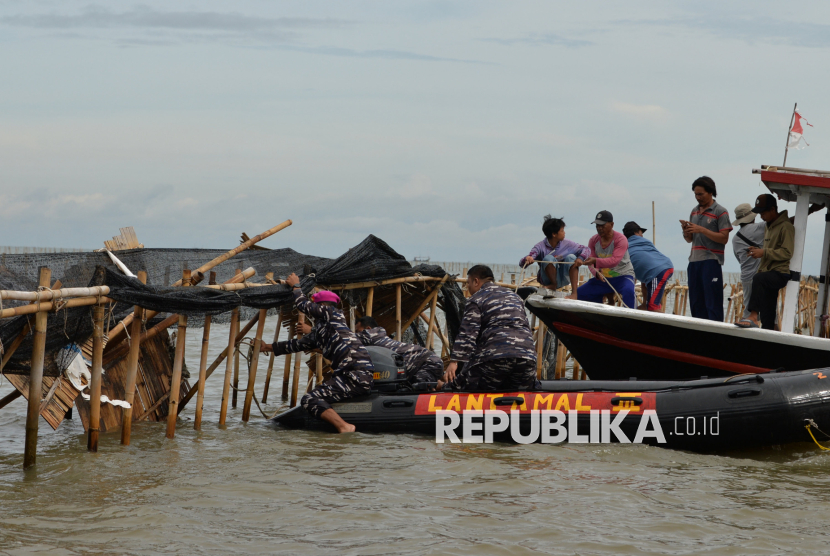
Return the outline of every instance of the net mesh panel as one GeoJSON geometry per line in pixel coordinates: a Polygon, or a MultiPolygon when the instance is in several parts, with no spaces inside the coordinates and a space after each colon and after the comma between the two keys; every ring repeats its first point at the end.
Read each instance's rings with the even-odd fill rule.
{"type": "MultiPolygon", "coordinates": [[[[227,251],[214,249],[136,249],[115,252],[116,256],[134,273],[144,269],[148,273],[147,286],[124,276],[105,253],[89,252],[0,255],[0,289],[23,291],[37,290],[39,268],[46,265],[52,272],[52,281],[60,280],[64,288],[107,284],[112,290],[108,297],[117,301],[107,308],[105,331],[128,315],[135,305],[165,313],[177,313],[192,316],[217,315],[213,322],[228,320],[231,308],[240,307],[240,319],[251,319],[256,311],[294,303],[290,288],[278,285],[227,292],[199,287],[185,288],[168,286],[181,279],[183,269],[194,270],[227,251]]],[[[273,272],[275,279],[283,279],[293,272],[301,276],[303,289],[306,293],[316,284],[331,285],[390,279],[417,275],[441,277],[447,275],[441,267],[433,265],[411,266],[409,262],[381,239],[371,235],[335,260],[298,253],[291,249],[245,251],[213,268],[219,284],[233,277],[237,269],[255,268],[257,275],[252,281],[261,282],[266,273],[273,272]]],[[[46,375],[55,377],[70,363],[74,355],[60,349],[70,344],[82,345],[92,334],[91,307],[78,307],[51,313],[48,318],[46,375]]],[[[456,283],[449,281],[442,286],[439,303],[446,314],[451,343],[457,333],[464,307],[464,296],[456,283]]],[[[0,342],[8,347],[30,320],[34,326],[34,315],[0,320],[0,342]]],[[[28,372],[32,346],[31,330],[6,367],[11,372],[28,372]]],[[[4,300],[3,308],[22,305],[28,302],[4,300]]],[[[347,290],[346,296],[366,296],[365,290],[347,290]]],[[[188,326],[201,326],[202,320],[194,317],[188,326]]],[[[418,325],[415,341],[423,342],[423,336],[418,325]]]]}

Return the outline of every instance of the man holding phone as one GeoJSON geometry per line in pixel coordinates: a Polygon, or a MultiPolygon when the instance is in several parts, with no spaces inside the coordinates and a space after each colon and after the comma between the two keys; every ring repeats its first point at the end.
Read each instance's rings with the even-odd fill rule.
{"type": "Polygon", "coordinates": [[[724,322],[722,265],[724,264],[724,251],[732,228],[728,211],[714,200],[717,194],[715,182],[709,176],[702,176],[693,182],[692,186],[698,205],[691,212],[689,221],[680,220],[684,239],[692,245],[687,271],[688,275],[689,298],[692,317],[724,322]]]}

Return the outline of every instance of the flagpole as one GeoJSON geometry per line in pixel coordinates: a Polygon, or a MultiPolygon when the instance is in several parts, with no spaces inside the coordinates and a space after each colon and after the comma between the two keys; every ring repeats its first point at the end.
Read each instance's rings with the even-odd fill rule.
{"type": "Polygon", "coordinates": [[[797,108],[797,101],[794,106],[793,112],[791,117],[791,121],[788,128],[787,141],[785,147],[785,152],[784,161],[781,167],[786,167],[786,163],[788,151],[789,139],[790,132],[793,126],[794,118],[797,108]]]}

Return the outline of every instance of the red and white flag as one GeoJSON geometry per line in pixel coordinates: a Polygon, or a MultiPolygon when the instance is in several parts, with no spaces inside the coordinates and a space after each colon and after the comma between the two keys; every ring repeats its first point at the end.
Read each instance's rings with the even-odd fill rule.
{"type": "Polygon", "coordinates": [[[803,138],[803,131],[802,120],[807,126],[814,127],[796,111],[794,113],[794,118],[792,127],[789,133],[788,148],[798,150],[805,147],[801,145],[802,141],[806,146],[810,146],[803,138]]]}

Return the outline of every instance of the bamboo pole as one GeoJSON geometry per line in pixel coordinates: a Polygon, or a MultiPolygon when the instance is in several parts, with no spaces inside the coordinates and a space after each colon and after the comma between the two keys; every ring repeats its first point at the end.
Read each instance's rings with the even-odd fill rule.
{"type": "Polygon", "coordinates": [[[365,316],[372,316],[373,306],[374,290],[374,286],[368,288],[367,295],[366,307],[365,316]]]}
{"type": "MultiPolygon", "coordinates": [[[[441,330],[439,325],[436,321],[433,332],[438,336],[442,343],[445,347],[448,343],[448,340],[441,330]]],[[[427,324],[429,323],[429,319],[422,313],[420,317],[423,322],[427,324]]]]}
{"type": "MultiPolygon", "coordinates": [[[[432,291],[424,299],[419,305],[417,309],[401,328],[404,330],[408,329],[411,325],[425,309],[430,302],[433,296],[437,296],[444,282],[445,282],[451,277],[447,274],[434,286],[432,291]]],[[[398,297],[398,306],[400,306],[400,297],[398,297]]],[[[400,333],[396,339],[400,342],[400,333]]]]}
{"type": "Polygon", "coordinates": [[[0,409],[1,409],[16,399],[17,399],[23,395],[22,392],[14,388],[10,393],[1,399],[0,400],[0,409]]]}
{"type": "MultiPolygon", "coordinates": [[[[131,331],[129,345],[129,354],[127,362],[127,373],[125,381],[125,390],[124,399],[130,406],[122,409],[121,445],[130,445],[131,426],[133,417],[133,406],[135,397],[136,383],[140,352],[143,309],[135,305],[133,313],[135,317],[131,325],[131,331]]],[[[142,284],[146,283],[147,277],[146,271],[139,271],[137,277],[142,284]]]]}
{"type": "MultiPolygon", "coordinates": [[[[294,370],[292,380],[292,385],[290,407],[294,407],[297,402],[299,383],[300,370],[302,361],[301,360],[301,352],[297,352],[294,362],[294,370]]],[[[298,329],[304,322],[305,314],[300,313],[298,317],[298,329]]],[[[298,340],[302,338],[302,334],[298,331],[296,336],[298,340]]]]}
{"type": "Polygon", "coordinates": [[[111,289],[107,286],[94,286],[96,287],[51,289],[36,291],[22,291],[0,290],[0,299],[5,300],[16,300],[33,302],[42,301],[51,301],[68,298],[79,297],[86,297],[102,295],[108,295],[111,289]]]}
{"type": "Polygon", "coordinates": [[[104,311],[103,306],[98,305],[93,308],[93,342],[90,387],[88,441],[88,450],[92,452],[98,452],[98,440],[99,436],[102,378],[103,327],[104,311]]]}
{"type": "Polygon", "coordinates": [[[655,205],[655,201],[652,201],[652,233],[653,239],[652,243],[656,246],[656,218],[655,205]]]}
{"type": "MultiPolygon", "coordinates": [[[[35,319],[35,329],[30,370],[30,377],[28,407],[26,422],[26,429],[24,449],[24,460],[23,465],[24,469],[34,466],[36,462],[39,417],[40,413],[40,402],[42,394],[42,384],[45,355],[45,345],[48,314],[44,312],[37,312],[35,319]]],[[[46,267],[40,267],[39,272],[39,287],[49,287],[52,272],[46,267]]],[[[39,307],[39,303],[33,307],[39,307]]]]}
{"type": "MultiPolygon", "coordinates": [[[[270,351],[269,362],[267,369],[266,377],[262,399],[262,403],[266,404],[273,369],[275,358],[273,351],[270,351]]],[[[282,308],[278,308],[279,311],[277,324],[274,335],[273,344],[278,344],[283,318],[282,308]]]]}
{"type": "MultiPolygon", "coordinates": [[[[199,371],[199,375],[197,387],[197,399],[194,420],[194,430],[201,431],[201,424],[203,409],[206,378],[207,362],[210,332],[212,321],[211,315],[206,315],[204,322],[199,371]]],[[[209,285],[215,284],[216,278],[216,272],[210,271],[209,285]]]]}
{"type": "Polygon", "coordinates": [[[247,422],[250,418],[250,414],[254,391],[258,363],[266,319],[267,313],[267,309],[261,309],[259,312],[259,321],[253,345],[253,351],[248,376],[248,383],[244,401],[242,418],[243,422],[247,422]]]}
{"type": "Polygon", "coordinates": [[[239,380],[240,368],[240,352],[238,346],[234,350],[233,365],[233,388],[231,394],[231,407],[235,409],[237,407],[238,397],[239,380]]]}
{"type": "MultiPolygon", "coordinates": [[[[289,399],[289,385],[291,369],[292,353],[289,353],[284,356],[284,369],[283,382],[281,396],[281,400],[286,401],[289,399]]],[[[297,337],[296,328],[292,323],[293,319],[289,320],[288,339],[289,341],[297,337]]]]}
{"type": "Polygon", "coordinates": [[[323,357],[321,353],[316,354],[316,385],[319,386],[323,381],[323,357]]]}
{"type": "MultiPolygon", "coordinates": [[[[237,334],[234,341],[234,345],[237,345],[253,327],[258,321],[259,317],[258,312],[237,334]]],[[[210,377],[213,373],[226,358],[229,351],[226,347],[206,371],[206,379],[210,377]]],[[[187,394],[183,397],[178,409],[179,414],[180,414],[189,401],[196,395],[196,389],[190,389],[187,394]]]]}
{"type": "Polygon", "coordinates": [[[540,318],[537,336],[537,343],[536,347],[537,361],[537,380],[541,380],[543,365],[543,357],[544,343],[547,331],[545,325],[540,318]]]}
{"type": "MultiPolygon", "coordinates": [[[[402,333],[402,284],[397,284],[395,288],[396,300],[396,334],[395,338],[397,341],[401,341],[402,333]]],[[[420,315],[421,310],[416,312],[415,318],[419,313],[420,315]]]]}
{"type": "MultiPolygon", "coordinates": [[[[166,437],[170,439],[174,438],[176,423],[178,416],[177,408],[181,382],[186,340],[187,325],[188,317],[180,314],[179,319],[174,360],[168,402],[168,413],[166,437]]],[[[190,285],[191,272],[187,269],[183,271],[182,286],[186,287],[190,285]]]]}
{"type": "Polygon", "coordinates": [[[231,381],[233,370],[233,358],[228,356],[231,352],[235,350],[238,342],[239,313],[239,309],[235,308],[232,312],[228,346],[223,353],[227,358],[220,412],[219,425],[224,426],[226,422],[231,381]]]}
{"type": "Polygon", "coordinates": [[[52,301],[36,304],[38,303],[11,308],[3,309],[0,313],[0,319],[29,314],[34,314],[40,311],[48,312],[58,309],[113,303],[112,299],[103,296],[101,297],[90,297],[72,298],[61,304],[56,307],[56,302],[52,301]]]}
{"type": "Polygon", "coordinates": [[[429,319],[426,343],[426,348],[432,351],[433,347],[433,336],[435,327],[437,304],[437,295],[431,295],[430,308],[430,315],[429,319]]]}
{"type": "Polygon", "coordinates": [[[347,284],[327,285],[325,289],[332,290],[347,290],[367,288],[390,285],[408,283],[431,282],[440,280],[442,279],[437,277],[423,276],[414,276],[374,281],[370,281],[347,284]]]}

